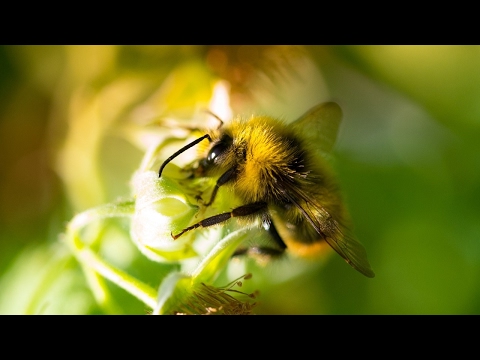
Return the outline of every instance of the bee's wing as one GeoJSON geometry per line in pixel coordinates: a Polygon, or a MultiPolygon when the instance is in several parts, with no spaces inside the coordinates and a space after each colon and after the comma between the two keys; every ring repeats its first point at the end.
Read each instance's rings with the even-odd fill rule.
{"type": "Polygon", "coordinates": [[[369,263],[365,249],[361,243],[344,227],[339,224],[322,206],[314,202],[302,193],[294,189],[290,189],[285,194],[289,199],[302,213],[310,224],[314,227],[317,232],[339,255],[343,257],[348,264],[366,276],[373,278],[375,275],[369,263]]]}
{"type": "Polygon", "coordinates": [[[309,110],[303,115],[291,124],[291,126],[295,131],[299,133],[311,143],[318,145],[319,149],[325,153],[330,153],[335,143],[339,127],[342,117],[342,111],[339,105],[334,102],[325,102],[314,107],[309,110]]]}
{"type": "MultiPolygon", "coordinates": [[[[368,261],[366,252],[364,248],[348,230],[348,229],[331,216],[325,208],[295,187],[288,186],[286,182],[284,192],[284,194],[302,213],[307,221],[313,226],[318,234],[341,256],[354,268],[363,274],[368,277],[374,277],[375,275],[368,261]]],[[[333,102],[325,102],[314,107],[309,110],[297,120],[291,124],[293,130],[309,143],[314,144],[315,149],[324,154],[330,154],[335,143],[339,127],[342,117],[342,111],[339,105],[333,102]]]]}

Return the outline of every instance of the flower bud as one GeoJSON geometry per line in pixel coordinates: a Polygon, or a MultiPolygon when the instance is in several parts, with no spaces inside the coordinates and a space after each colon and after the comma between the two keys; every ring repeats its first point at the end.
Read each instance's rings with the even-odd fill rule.
{"type": "Polygon", "coordinates": [[[136,200],[135,209],[131,229],[131,236],[141,252],[152,260],[161,262],[170,261],[176,261],[192,257],[197,255],[191,246],[193,233],[188,233],[176,240],[172,239],[171,233],[177,233],[190,224],[198,210],[197,206],[190,203],[183,188],[173,179],[163,176],[159,178],[157,173],[150,171],[136,173],[133,179],[133,187],[136,200]]]}

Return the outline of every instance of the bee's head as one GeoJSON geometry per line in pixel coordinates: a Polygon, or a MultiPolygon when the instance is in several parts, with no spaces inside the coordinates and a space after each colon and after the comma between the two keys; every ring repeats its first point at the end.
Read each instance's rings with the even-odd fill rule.
{"type": "Polygon", "coordinates": [[[227,134],[223,134],[219,140],[212,142],[206,157],[200,160],[199,166],[203,171],[207,171],[216,167],[221,167],[225,163],[228,153],[231,148],[233,143],[233,139],[227,134]]]}

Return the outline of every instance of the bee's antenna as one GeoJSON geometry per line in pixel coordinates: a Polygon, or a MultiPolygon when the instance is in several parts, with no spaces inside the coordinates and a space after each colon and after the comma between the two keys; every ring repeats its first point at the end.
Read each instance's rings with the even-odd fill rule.
{"type": "Polygon", "coordinates": [[[208,109],[205,109],[205,112],[212,116],[216,118],[220,123],[217,129],[217,130],[221,128],[222,127],[224,122],[222,120],[220,117],[208,109]]]}
{"type": "Polygon", "coordinates": [[[159,170],[159,177],[160,179],[163,170],[166,165],[172,160],[180,154],[190,148],[194,146],[206,138],[210,141],[211,141],[209,134],[207,134],[193,141],[182,148],[176,152],[167,159],[164,161],[159,170]]]}

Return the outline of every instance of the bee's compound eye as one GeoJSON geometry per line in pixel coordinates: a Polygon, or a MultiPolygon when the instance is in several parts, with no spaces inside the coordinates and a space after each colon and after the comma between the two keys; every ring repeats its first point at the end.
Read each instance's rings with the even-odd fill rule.
{"type": "Polygon", "coordinates": [[[221,142],[220,142],[211,149],[208,154],[207,159],[206,159],[208,163],[213,163],[217,157],[224,153],[227,149],[229,146],[228,144],[221,142]]]}

